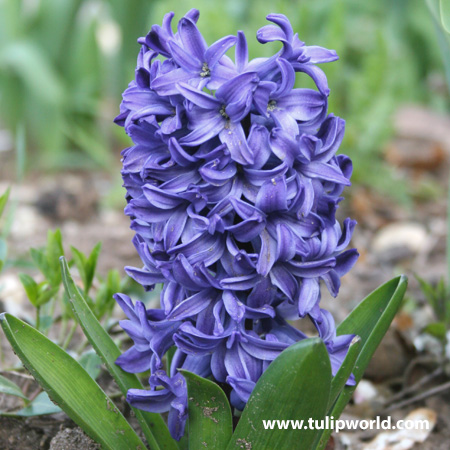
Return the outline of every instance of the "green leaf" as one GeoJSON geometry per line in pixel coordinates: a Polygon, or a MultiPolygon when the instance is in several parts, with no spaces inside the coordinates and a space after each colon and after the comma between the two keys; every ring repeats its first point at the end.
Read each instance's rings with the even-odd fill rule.
{"type": "Polygon", "coordinates": [[[9,198],[10,192],[10,188],[7,188],[7,189],[4,193],[0,198],[0,217],[1,217],[3,213],[9,198]]]}
{"type": "Polygon", "coordinates": [[[312,338],[303,340],[287,348],[274,360],[263,374],[256,385],[245,408],[227,449],[231,450],[244,448],[262,450],[285,449],[310,450],[316,436],[317,431],[308,426],[308,420],[321,420],[325,416],[329,399],[331,378],[331,370],[329,357],[325,346],[320,338],[312,338]],[[262,422],[269,420],[291,420],[306,427],[300,431],[290,426],[286,429],[280,429],[275,425],[274,429],[265,429],[262,422]]]}
{"type": "Polygon", "coordinates": [[[41,272],[47,280],[50,280],[52,275],[50,267],[49,267],[45,253],[41,250],[33,248],[31,248],[30,252],[32,260],[36,266],[41,272]]]}
{"type": "Polygon", "coordinates": [[[62,349],[28,324],[4,312],[0,317],[1,325],[5,334],[16,353],[24,365],[38,382],[69,417],[97,442],[107,449],[129,449],[146,448],[142,442],[114,404],[104,392],[78,363],[62,349]]]}
{"type": "Polygon", "coordinates": [[[359,355],[361,347],[361,340],[358,335],[354,337],[350,345],[349,349],[345,358],[341,366],[336,374],[333,378],[331,384],[331,388],[330,399],[328,407],[329,410],[333,406],[337,398],[344,387],[354,368],[357,358],[359,355]]]}
{"type": "Polygon", "coordinates": [[[26,292],[28,298],[32,304],[33,306],[37,307],[38,305],[38,301],[39,289],[38,285],[33,279],[33,278],[28,275],[24,273],[19,273],[19,278],[26,292]]]}
{"type": "Polygon", "coordinates": [[[72,246],[71,245],[72,258],[78,270],[81,279],[83,283],[85,295],[87,295],[86,284],[87,286],[86,275],[86,263],[87,259],[85,255],[80,251],[74,247],[72,246]]]}
{"type": "Polygon", "coordinates": [[[4,238],[0,237],[0,260],[4,261],[6,260],[8,248],[6,240],[4,238]]]}
{"type": "Polygon", "coordinates": [[[447,33],[450,33],[450,1],[448,0],[440,0],[440,14],[441,22],[443,27],[447,33]]]}
{"type": "MultiPolygon", "coordinates": [[[[347,317],[337,328],[337,335],[352,334],[357,334],[361,339],[361,349],[352,372],[356,381],[356,386],[345,386],[336,401],[330,415],[338,419],[343,410],[349,401],[373,355],[389,327],[400,306],[407,287],[407,278],[402,275],[391,280],[374,291],[361,302],[347,317]]],[[[333,430],[325,430],[322,435],[316,449],[324,449],[333,430]]]]}
{"type": "Polygon", "coordinates": [[[41,392],[35,399],[24,408],[14,413],[11,413],[11,415],[16,416],[20,416],[27,417],[45,415],[58,413],[62,411],[61,408],[54,404],[50,399],[46,392],[41,392]]]}
{"type": "Polygon", "coordinates": [[[0,53],[0,63],[2,67],[12,73],[23,82],[25,89],[25,93],[37,99],[45,105],[50,105],[54,107],[61,105],[65,96],[65,92],[59,75],[43,50],[31,40],[29,41],[22,41],[14,40],[8,45],[2,47],[0,53]]]}
{"type": "Polygon", "coordinates": [[[1,375],[0,376],[0,392],[6,394],[12,395],[23,398],[23,399],[28,400],[26,396],[25,396],[20,388],[13,382],[5,377],[1,375]]]}
{"type": "Polygon", "coordinates": [[[112,310],[115,304],[115,301],[113,297],[114,294],[121,291],[121,280],[119,272],[116,270],[110,270],[107,275],[107,279],[103,281],[98,290],[95,301],[95,305],[94,310],[96,317],[100,319],[102,317],[109,311],[112,310]]]}
{"type": "Polygon", "coordinates": [[[447,329],[445,323],[441,322],[434,322],[436,323],[431,323],[426,326],[422,331],[442,341],[446,341],[446,337],[447,329]]]}
{"type": "Polygon", "coordinates": [[[35,306],[41,306],[48,302],[57,294],[59,290],[59,286],[53,287],[52,287],[48,284],[49,283],[45,281],[38,284],[38,296],[37,301],[35,306]]]}
{"type": "MultiPolygon", "coordinates": [[[[62,271],[63,282],[73,311],[86,336],[93,347],[118,385],[121,391],[126,395],[127,391],[132,388],[139,389],[143,389],[142,385],[135,374],[125,372],[115,364],[116,359],[120,356],[121,352],[109,335],[103,328],[88,305],[76,286],[70,274],[66,260],[63,256],[60,260],[62,271]]],[[[171,438],[166,425],[160,415],[143,411],[133,408],[133,410],[140,424],[146,438],[152,449],[156,450],[160,449],[177,450],[177,443],[171,438]]]]}
{"type": "Polygon", "coordinates": [[[58,228],[53,232],[50,230],[48,231],[46,253],[47,262],[50,272],[50,276],[48,279],[53,287],[59,286],[61,282],[61,272],[59,262],[59,258],[64,255],[61,232],[58,228]]]}
{"type": "Polygon", "coordinates": [[[190,372],[184,370],[180,370],[187,382],[188,394],[188,410],[189,414],[188,425],[188,430],[189,448],[192,449],[210,448],[216,450],[225,450],[232,435],[232,418],[230,406],[227,397],[221,388],[215,383],[190,372]]]}
{"type": "Polygon", "coordinates": [[[85,290],[87,296],[87,292],[88,293],[93,281],[96,269],[98,259],[102,246],[101,242],[96,244],[88,258],[86,262],[86,281],[85,290]]]}
{"type": "Polygon", "coordinates": [[[86,371],[94,380],[98,377],[101,371],[101,366],[102,362],[99,356],[94,352],[94,351],[90,350],[85,353],[80,357],[78,361],[80,364],[86,371]]]}

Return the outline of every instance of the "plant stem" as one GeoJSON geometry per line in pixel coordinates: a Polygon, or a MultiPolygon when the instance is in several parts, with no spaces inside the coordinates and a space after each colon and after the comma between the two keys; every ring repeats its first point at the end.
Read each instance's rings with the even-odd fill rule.
{"type": "Polygon", "coordinates": [[[423,392],[415,396],[400,402],[391,405],[383,411],[383,415],[393,410],[398,409],[416,402],[444,392],[450,389],[450,381],[440,385],[423,392]]]}
{"type": "Polygon", "coordinates": [[[62,345],[67,328],[68,320],[64,317],[63,316],[61,326],[58,339],[58,344],[61,345],[62,345]]]}
{"type": "Polygon", "coordinates": [[[70,343],[72,339],[78,324],[76,321],[72,324],[72,325],[66,338],[62,346],[63,349],[66,350],[70,343]]]}
{"type": "Polygon", "coordinates": [[[448,185],[447,202],[447,230],[446,249],[446,253],[447,273],[447,287],[450,286],[450,181],[448,185]]]}
{"type": "Polygon", "coordinates": [[[36,309],[36,323],[35,325],[37,330],[39,330],[40,326],[40,306],[37,306],[36,309]]]}

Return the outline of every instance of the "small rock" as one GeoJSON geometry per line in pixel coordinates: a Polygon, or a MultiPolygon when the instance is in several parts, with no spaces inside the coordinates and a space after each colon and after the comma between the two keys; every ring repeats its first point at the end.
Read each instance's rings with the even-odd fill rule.
{"type": "Polygon", "coordinates": [[[416,443],[423,443],[427,439],[435,425],[437,420],[437,415],[435,411],[427,408],[418,408],[407,415],[404,419],[405,429],[399,429],[390,431],[382,432],[376,436],[376,438],[369,443],[363,446],[363,450],[407,450],[413,448],[416,443]],[[423,426],[424,421],[428,421],[428,428],[424,429],[423,426]]]}
{"type": "Polygon", "coordinates": [[[355,404],[359,404],[370,401],[378,397],[379,395],[378,389],[374,385],[374,384],[367,380],[363,379],[359,383],[354,393],[353,399],[355,404]]]}
{"type": "Polygon", "coordinates": [[[441,114],[427,108],[413,105],[406,105],[398,110],[394,118],[394,129],[397,136],[403,138],[419,140],[440,145],[448,153],[450,153],[450,136],[449,132],[450,126],[450,116],[441,114]]]}
{"type": "Polygon", "coordinates": [[[432,242],[424,226],[420,224],[411,222],[395,222],[384,227],[375,234],[372,243],[372,250],[383,260],[400,260],[406,257],[415,255],[427,251],[432,242]]]}
{"type": "Polygon", "coordinates": [[[66,428],[58,432],[55,437],[51,440],[50,445],[50,450],[98,450],[102,447],[96,443],[89,437],[79,428],[66,428]]]}
{"type": "Polygon", "coordinates": [[[50,219],[59,222],[63,222],[67,220],[75,220],[81,222],[85,221],[98,214],[98,194],[91,180],[65,174],[64,178],[52,180],[48,181],[46,186],[43,188],[34,204],[41,214],[50,219]]]}
{"type": "Polygon", "coordinates": [[[397,330],[390,328],[387,332],[373,356],[365,372],[365,377],[378,382],[395,378],[403,374],[411,359],[413,351],[408,345],[397,330]]]}
{"type": "Polygon", "coordinates": [[[440,168],[446,159],[447,155],[442,145],[438,143],[429,141],[422,139],[396,138],[389,143],[386,149],[385,156],[387,161],[394,166],[403,167],[426,171],[433,170],[440,168]]]}

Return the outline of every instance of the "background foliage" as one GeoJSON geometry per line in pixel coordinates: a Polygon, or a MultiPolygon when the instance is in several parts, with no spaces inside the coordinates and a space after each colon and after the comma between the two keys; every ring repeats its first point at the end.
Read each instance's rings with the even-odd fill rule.
{"type": "MultiPolygon", "coordinates": [[[[432,21],[425,2],[418,0],[380,0],[376,2],[361,2],[357,0],[306,0],[298,1],[276,0],[231,0],[219,3],[202,0],[130,0],[126,2],[116,0],[0,0],[0,123],[14,134],[20,125],[24,125],[27,137],[28,166],[37,164],[40,168],[111,167],[111,161],[118,161],[118,149],[124,146],[123,139],[110,123],[117,112],[121,93],[132,78],[138,47],[135,40],[146,33],[152,24],[161,23],[164,13],[173,10],[178,18],[194,6],[201,11],[200,28],[209,43],[240,28],[246,33],[252,57],[270,54],[274,49],[256,43],[256,30],[265,24],[265,17],[268,13],[277,12],[286,14],[304,42],[336,49],[341,61],[324,66],[331,87],[330,110],[347,120],[347,131],[342,150],[353,158],[356,169],[353,181],[370,185],[404,199],[407,193],[380,157],[383,146],[391,133],[391,115],[400,102],[419,102],[443,111],[448,105],[448,94],[443,95],[433,80],[442,78],[443,69],[432,21]]],[[[298,83],[304,85],[308,80],[299,76],[298,83]]]]}

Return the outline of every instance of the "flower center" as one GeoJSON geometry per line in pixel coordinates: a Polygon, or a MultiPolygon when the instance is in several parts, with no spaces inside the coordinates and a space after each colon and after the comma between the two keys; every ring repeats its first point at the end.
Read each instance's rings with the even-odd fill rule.
{"type": "Polygon", "coordinates": [[[276,104],[277,104],[275,100],[270,100],[272,101],[269,101],[267,108],[267,112],[271,112],[275,110],[276,106],[276,104]]]}
{"type": "Polygon", "coordinates": [[[223,118],[224,117],[227,120],[229,120],[229,116],[227,114],[225,110],[226,109],[226,105],[222,105],[221,110],[220,108],[219,112],[223,118]]]}
{"type": "Polygon", "coordinates": [[[210,73],[211,73],[208,65],[205,61],[202,66],[201,73],[200,71],[200,76],[203,78],[210,77],[210,73]]]}

